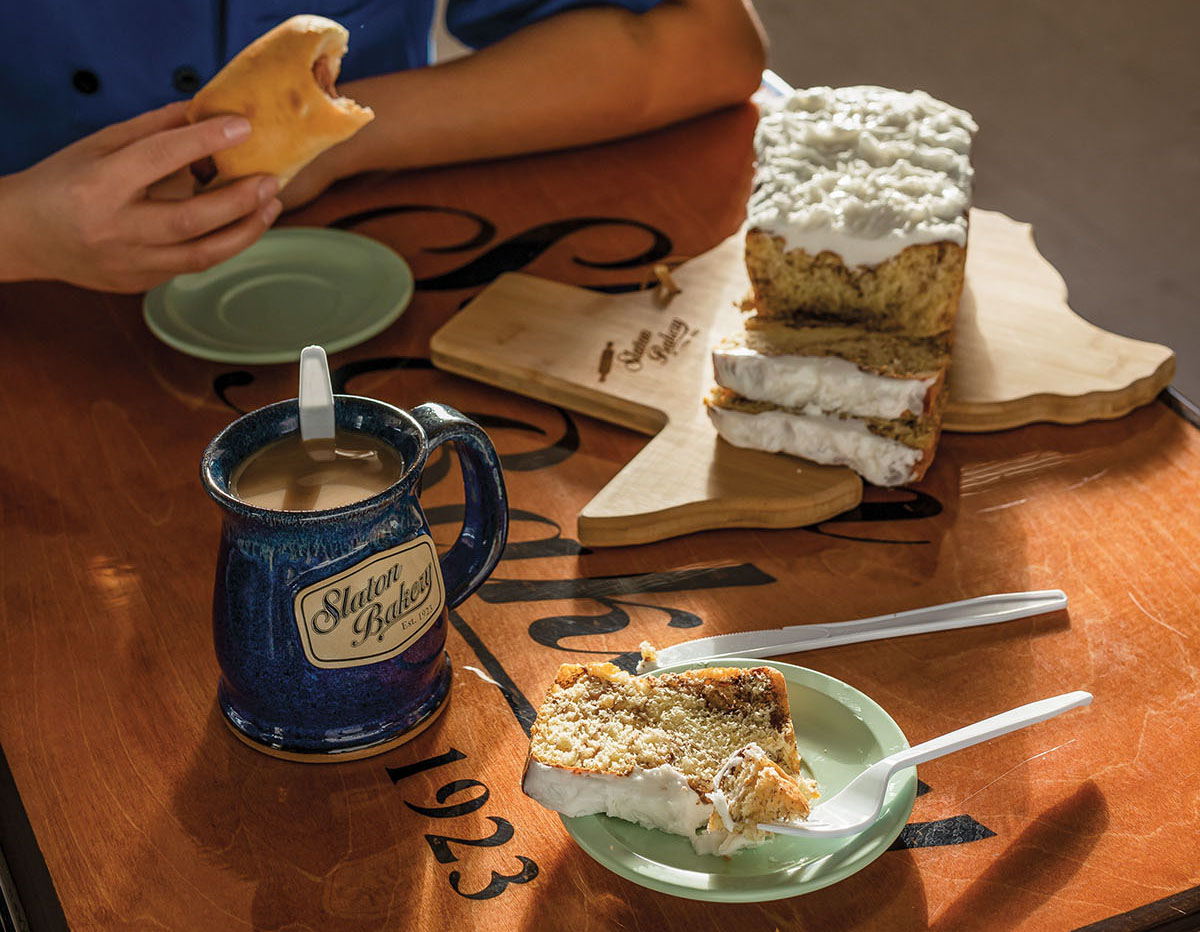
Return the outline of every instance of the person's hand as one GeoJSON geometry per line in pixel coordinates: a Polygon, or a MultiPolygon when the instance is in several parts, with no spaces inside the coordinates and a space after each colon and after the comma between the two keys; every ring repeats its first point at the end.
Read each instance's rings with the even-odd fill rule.
{"type": "Polygon", "coordinates": [[[240,142],[250,134],[249,122],[240,116],[217,117],[192,125],[185,120],[183,103],[176,103],[108,127],[69,146],[20,173],[0,178],[0,279],[56,279],[99,290],[126,292],[143,291],[180,273],[201,271],[234,255],[256,241],[280,213],[275,178],[259,174],[215,190],[191,196],[189,164],[240,142]]]}

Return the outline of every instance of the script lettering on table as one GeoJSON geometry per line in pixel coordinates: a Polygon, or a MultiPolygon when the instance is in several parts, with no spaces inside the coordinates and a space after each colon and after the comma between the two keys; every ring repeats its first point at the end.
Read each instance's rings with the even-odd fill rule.
{"type": "Polygon", "coordinates": [[[805,527],[800,530],[837,539],[863,543],[912,545],[929,544],[929,540],[901,540],[840,534],[827,529],[825,525],[841,523],[877,523],[916,520],[934,517],[941,513],[943,509],[941,502],[930,494],[907,487],[874,490],[874,494],[889,496],[883,500],[864,501],[854,508],[818,524],[805,527]]]}
{"type": "MultiPolygon", "coordinates": [[[[966,814],[925,822],[912,822],[906,825],[888,850],[897,850],[963,844],[994,837],[996,833],[980,823],[972,817],[966,814]]],[[[931,791],[929,785],[918,779],[916,796],[919,797],[931,791]]]]}
{"type": "Polygon", "coordinates": [[[493,604],[588,599],[596,601],[608,611],[593,615],[552,615],[535,619],[529,626],[529,635],[535,642],[559,651],[574,653],[602,654],[619,667],[632,671],[641,655],[635,649],[611,657],[610,652],[564,646],[562,641],[569,638],[614,633],[628,628],[630,617],[623,607],[634,607],[664,613],[669,627],[694,628],[704,623],[697,614],[676,607],[639,601],[627,597],[659,593],[682,592],[716,588],[766,585],[776,581],[751,563],[662,572],[602,577],[540,580],[491,578],[478,592],[479,599],[493,604]]]}
{"type": "MultiPolygon", "coordinates": [[[[490,789],[483,782],[470,778],[450,780],[435,791],[436,806],[418,804],[407,799],[403,802],[410,810],[431,819],[452,819],[468,815],[483,808],[490,798],[490,789]],[[480,791],[457,802],[446,802],[452,798],[473,790],[480,791]]],[[[487,848],[504,846],[513,839],[515,832],[512,823],[501,817],[488,815],[488,819],[494,827],[490,835],[477,838],[428,833],[423,836],[436,861],[441,864],[459,863],[459,857],[453,846],[468,848],[487,848]]],[[[514,854],[521,868],[513,873],[503,874],[491,869],[489,882],[473,892],[464,891],[462,871],[456,869],[449,872],[447,882],[456,893],[465,898],[479,900],[492,899],[504,893],[510,885],[526,884],[538,876],[539,867],[533,859],[521,854],[514,854]]],[[[452,747],[448,752],[403,766],[386,769],[393,786],[413,775],[466,760],[466,754],[452,747]]]]}
{"type": "MultiPolygon", "coordinates": [[[[672,253],[672,241],[656,228],[640,221],[616,217],[578,217],[551,221],[531,227],[497,243],[459,267],[437,275],[417,279],[414,284],[418,291],[444,291],[475,288],[488,284],[501,274],[523,269],[556,244],[579,231],[600,227],[626,228],[650,235],[650,244],[644,251],[616,260],[602,261],[573,256],[571,261],[583,267],[597,269],[624,269],[641,267],[664,259],[672,253]]],[[[330,225],[343,229],[351,229],[390,216],[425,213],[443,214],[468,219],[476,225],[476,233],[459,243],[425,248],[425,252],[443,254],[472,251],[488,245],[498,234],[495,225],[482,216],[460,209],[408,204],[378,207],[341,218],[330,225]]],[[[638,283],[601,286],[604,291],[640,290],[646,287],[643,281],[638,283]]]]}

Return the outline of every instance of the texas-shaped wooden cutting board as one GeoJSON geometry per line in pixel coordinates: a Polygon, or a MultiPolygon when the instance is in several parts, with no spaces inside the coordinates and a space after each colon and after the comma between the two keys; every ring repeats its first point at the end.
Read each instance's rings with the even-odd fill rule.
{"type": "MultiPolygon", "coordinates": [[[[667,298],[662,289],[611,296],[514,272],[499,277],[432,337],[431,356],[437,367],[652,435],[648,444],[588,503],[578,517],[578,539],[587,546],[635,545],[705,529],[736,527],[797,527],[826,520],[859,504],[862,481],[846,468],[820,466],[787,456],[737,448],[717,438],[701,401],[712,385],[711,348],[721,337],[741,330],[739,302],[749,289],[741,232],[672,271],[679,292],[667,298]]],[[[964,293],[958,318],[945,429],[967,432],[1001,430],[1039,421],[1070,423],[1117,417],[1153,399],[1174,377],[1174,355],[1168,348],[1111,334],[1084,321],[1068,308],[1065,282],[1035,248],[1031,227],[997,212],[973,210],[964,293]]]]}

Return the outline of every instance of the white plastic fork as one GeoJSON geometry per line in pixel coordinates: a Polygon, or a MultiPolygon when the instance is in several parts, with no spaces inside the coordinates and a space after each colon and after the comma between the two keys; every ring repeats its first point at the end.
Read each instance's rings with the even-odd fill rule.
{"type": "Polygon", "coordinates": [[[839,838],[860,833],[875,823],[881,812],[890,778],[897,772],[1048,719],[1074,708],[1090,704],[1093,697],[1089,692],[1077,691],[1030,703],[956,730],[879,760],[858,775],[842,791],[814,806],[807,819],[797,822],[767,822],[758,824],[760,829],[783,834],[820,838],[839,838]]]}

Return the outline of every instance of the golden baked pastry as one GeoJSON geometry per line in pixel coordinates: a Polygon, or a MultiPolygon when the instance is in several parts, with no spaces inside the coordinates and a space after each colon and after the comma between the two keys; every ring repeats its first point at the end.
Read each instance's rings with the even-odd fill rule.
{"type": "Polygon", "coordinates": [[[250,120],[253,132],[245,142],[217,153],[192,169],[202,187],[215,187],[248,175],[263,173],[277,176],[281,188],[323,151],[349,138],[375,117],[372,111],[337,93],[335,84],[348,43],[348,30],[332,20],[314,15],[295,15],[249,44],[210,80],[187,105],[187,117],[191,123],[221,114],[242,114],[250,120]]]}

